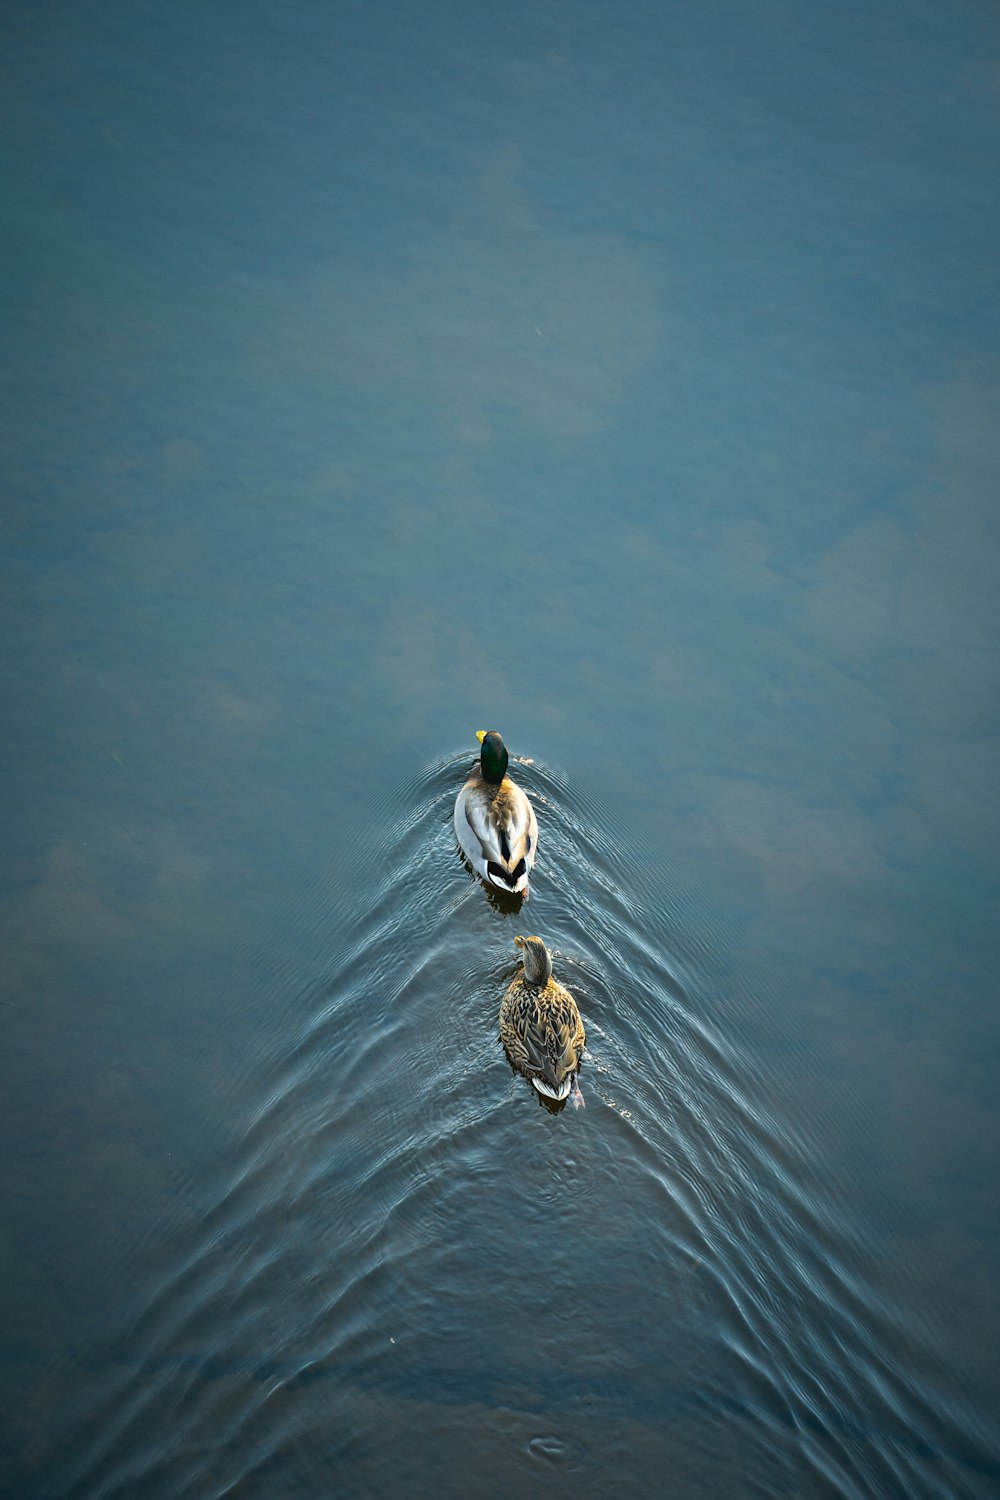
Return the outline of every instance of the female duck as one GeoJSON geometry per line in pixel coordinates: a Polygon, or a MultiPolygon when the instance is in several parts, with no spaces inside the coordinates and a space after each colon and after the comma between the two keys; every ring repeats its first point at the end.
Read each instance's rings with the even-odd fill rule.
{"type": "Polygon", "coordinates": [[[529,898],[528,875],[536,858],[537,828],[534,811],[525,793],[507,776],[508,754],[500,734],[495,731],[477,731],[477,737],[481,743],[480,766],[476,767],[457,796],[454,812],[454,826],[459,845],[474,870],[489,884],[507,894],[529,898]]]}
{"type": "Polygon", "coordinates": [[[571,1093],[575,1106],[583,1103],[577,1076],[585,1040],[585,1031],[575,1000],[569,992],[552,978],[551,957],[542,939],[536,936],[515,936],[514,943],[523,950],[523,967],[505,993],[500,1012],[500,1037],[512,1066],[529,1079],[538,1092],[552,1099],[565,1100],[571,1093]]]}

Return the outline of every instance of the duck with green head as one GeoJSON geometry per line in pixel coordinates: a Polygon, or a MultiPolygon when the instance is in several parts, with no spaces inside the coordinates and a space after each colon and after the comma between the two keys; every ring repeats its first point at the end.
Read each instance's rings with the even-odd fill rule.
{"type": "Polygon", "coordinates": [[[459,793],[454,807],[454,826],[459,845],[472,868],[488,884],[507,894],[529,898],[528,876],[535,859],[537,844],[537,826],[534,811],[528,797],[507,774],[509,755],[498,731],[480,731],[476,733],[481,745],[480,760],[459,793]]]}
{"type": "Polygon", "coordinates": [[[577,1077],[585,1041],[585,1031],[576,1002],[571,994],[553,978],[551,957],[543,940],[537,936],[515,936],[514,943],[523,951],[523,965],[505,993],[500,1012],[500,1037],[512,1066],[529,1079],[538,1092],[553,1100],[572,1098],[576,1107],[583,1103],[577,1077]]]}

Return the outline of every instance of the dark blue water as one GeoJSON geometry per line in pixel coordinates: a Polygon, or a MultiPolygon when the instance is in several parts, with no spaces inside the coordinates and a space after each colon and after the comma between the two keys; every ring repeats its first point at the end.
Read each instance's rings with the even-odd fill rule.
{"type": "Polygon", "coordinates": [[[998,195],[1000,18],[985,4],[757,5],[302,4],[12,6],[6,13],[2,140],[4,829],[0,1430],[5,1494],[24,1500],[160,1497],[617,1495],[986,1498],[1000,1487],[996,1058],[998,878],[998,195]],[[529,906],[517,918],[491,907],[453,849],[451,806],[485,727],[501,728],[538,814],[540,849],[529,906]],[[582,1110],[550,1114],[503,1060],[495,1022],[521,930],[543,934],[588,1026],[582,1110]]]}

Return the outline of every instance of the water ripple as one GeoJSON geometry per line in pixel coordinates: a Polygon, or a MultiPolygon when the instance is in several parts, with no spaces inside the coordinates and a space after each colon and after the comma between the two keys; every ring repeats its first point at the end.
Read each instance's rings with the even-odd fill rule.
{"type": "Polygon", "coordinates": [[[238,1151],[199,1192],[198,1227],[146,1287],[144,1304],[119,1342],[118,1377],[96,1392],[72,1489],[89,1496],[262,1494],[293,1443],[324,1429],[333,1390],[342,1416],[316,1452],[317,1483],[328,1461],[374,1484],[382,1423],[415,1432],[442,1403],[475,1423],[515,1422],[527,1465],[610,1478],[615,1458],[588,1449],[586,1412],[612,1413],[649,1444],[665,1422],[692,1425],[706,1447],[737,1430],[759,1494],[973,1494],[978,1473],[995,1474],[964,1413],[950,1414],[912,1371],[933,1366],[916,1329],[868,1281],[866,1241],[835,1185],[823,1180],[815,1143],[783,1119],[774,1081],[749,1064],[713,1003],[714,940],[680,942],[685,907],[662,863],[624,849],[598,806],[541,763],[521,762],[514,770],[539,809],[540,844],[531,900],[517,918],[494,910],[453,851],[451,805],[471,756],[443,756],[382,811],[383,826],[362,842],[384,851],[377,868],[351,879],[326,968],[299,985],[242,1071],[243,1128],[238,1151]],[[506,1065],[495,1034],[499,997],[516,959],[510,937],[518,930],[539,930],[553,949],[558,976],[577,994],[589,1033],[582,1078],[587,1110],[551,1116],[506,1065]]]}

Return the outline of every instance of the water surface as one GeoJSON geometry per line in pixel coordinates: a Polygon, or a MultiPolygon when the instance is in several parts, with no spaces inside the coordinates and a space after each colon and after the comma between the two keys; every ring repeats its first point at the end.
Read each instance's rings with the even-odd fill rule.
{"type": "Polygon", "coordinates": [[[662,1488],[684,1496],[990,1496],[997,1488],[996,924],[997,18],[990,7],[876,4],[819,15],[791,5],[320,6],[15,7],[9,25],[3,139],[5,785],[2,1437],[11,1496],[533,1495],[566,1483],[579,1498],[662,1488]],[[543,933],[588,1025],[583,1110],[549,1114],[503,1061],[495,1016],[521,929],[543,933]],[[493,909],[454,853],[449,814],[483,726],[502,729],[539,817],[540,851],[531,900],[518,918],[493,909]]]}

